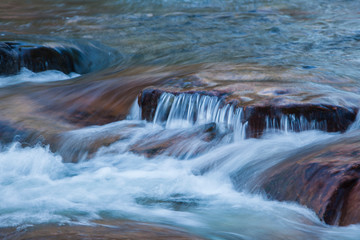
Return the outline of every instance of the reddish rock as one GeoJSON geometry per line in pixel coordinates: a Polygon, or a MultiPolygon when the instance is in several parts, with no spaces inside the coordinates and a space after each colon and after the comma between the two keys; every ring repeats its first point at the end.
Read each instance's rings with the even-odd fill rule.
{"type": "MultiPolygon", "coordinates": [[[[177,67],[138,67],[118,72],[114,69],[109,69],[105,72],[86,76],[62,82],[17,86],[0,89],[0,121],[2,129],[7,130],[2,135],[9,141],[19,133],[24,141],[31,143],[43,138],[52,145],[57,141],[57,136],[63,132],[91,125],[101,125],[124,119],[127,115],[131,106],[138,95],[138,101],[143,111],[141,117],[151,121],[156,110],[158,98],[164,91],[176,94],[186,92],[190,94],[197,93],[219,97],[224,104],[231,104],[244,108],[244,117],[241,122],[248,121],[247,137],[260,137],[265,127],[265,118],[270,115],[277,123],[283,115],[303,116],[310,121],[314,120],[326,123],[318,126],[320,130],[333,131],[343,131],[354,121],[359,101],[351,95],[336,91],[328,92],[326,88],[314,88],[312,84],[308,85],[306,81],[331,83],[335,87],[335,82],[330,79],[318,79],[311,76],[301,75],[282,68],[272,68],[259,66],[237,65],[231,65],[219,67],[212,65],[193,65],[177,67]]],[[[337,79],[339,86],[347,85],[337,79]]]]}
{"type": "Polygon", "coordinates": [[[157,225],[153,224],[129,221],[111,220],[113,221],[99,221],[98,225],[89,226],[79,225],[50,225],[50,224],[24,228],[20,230],[17,230],[13,228],[0,228],[0,236],[2,239],[33,240],[43,240],[54,239],[63,240],[67,239],[76,240],[136,240],[140,239],[159,240],[163,239],[164,240],[170,239],[179,240],[201,240],[202,238],[197,237],[186,232],[180,229],[172,228],[162,225],[157,225]]]}
{"type": "MultiPolygon", "coordinates": [[[[53,151],[59,150],[59,137],[62,133],[82,127],[92,125],[102,125],[120,120],[125,119],[131,107],[142,89],[152,85],[159,85],[176,75],[189,71],[184,67],[176,68],[162,69],[146,67],[141,68],[136,68],[114,73],[109,69],[110,73],[108,72],[91,75],[72,80],[43,84],[26,84],[4,88],[0,88],[0,129],[2,130],[0,134],[0,141],[5,142],[10,142],[17,136],[16,140],[30,144],[35,144],[40,141],[46,144],[49,144],[53,151]]],[[[110,144],[118,138],[112,136],[110,140],[104,139],[96,140],[95,147],[90,149],[91,153],[101,146],[110,144]]],[[[73,157],[71,155],[70,159],[65,159],[65,161],[72,161],[73,157]]]]}
{"type": "Polygon", "coordinates": [[[243,116],[242,123],[248,122],[248,126],[246,134],[247,137],[260,137],[266,129],[267,119],[271,119],[273,127],[281,130],[281,120],[285,117],[292,118],[295,120],[289,123],[293,131],[297,131],[305,130],[313,121],[314,129],[330,132],[343,132],[354,122],[358,110],[354,107],[338,105],[330,105],[324,102],[323,104],[303,102],[293,102],[285,104],[270,98],[267,103],[263,99],[249,103],[245,103],[241,102],[241,96],[235,96],[234,92],[221,90],[212,89],[208,91],[172,91],[160,88],[158,89],[150,88],[142,91],[138,99],[139,106],[142,110],[142,118],[152,122],[157,108],[158,102],[162,93],[170,93],[176,96],[181,93],[186,94],[195,94],[212,96],[216,96],[222,102],[222,106],[229,104],[235,105],[238,108],[243,108],[243,116]],[[304,126],[300,125],[305,122],[304,126]]]}
{"type": "Polygon", "coordinates": [[[270,198],[282,201],[295,201],[314,210],[321,220],[328,224],[341,226],[359,223],[360,219],[360,143],[359,139],[354,138],[335,143],[328,146],[323,146],[318,150],[311,149],[304,153],[296,156],[291,157],[272,167],[265,172],[261,174],[261,186],[270,198]]]}

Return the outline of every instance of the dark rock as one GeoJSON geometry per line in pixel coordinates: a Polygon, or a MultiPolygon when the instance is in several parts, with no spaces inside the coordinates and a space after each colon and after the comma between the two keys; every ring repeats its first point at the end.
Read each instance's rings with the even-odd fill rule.
{"type": "Polygon", "coordinates": [[[328,146],[323,146],[319,149],[315,151],[312,150],[296,156],[291,157],[272,167],[261,174],[261,187],[267,193],[270,198],[282,201],[295,201],[314,210],[321,220],[328,224],[344,226],[344,225],[355,224],[360,222],[360,187],[360,142],[358,136],[357,138],[345,140],[328,146]]]}
{"type": "Polygon", "coordinates": [[[0,42],[0,75],[9,75],[18,73],[20,69],[20,65],[18,53],[9,45],[6,43],[0,42]]]}
{"type": "Polygon", "coordinates": [[[17,49],[20,55],[21,61],[21,66],[25,67],[34,72],[39,72],[49,70],[57,70],[62,72],[68,74],[72,72],[76,72],[75,67],[75,61],[78,61],[73,57],[77,56],[71,54],[72,50],[59,49],[40,46],[41,47],[25,47],[21,46],[17,49]]]}
{"type": "Polygon", "coordinates": [[[281,121],[283,117],[291,117],[295,119],[294,121],[289,121],[290,127],[292,131],[299,132],[305,130],[309,126],[302,126],[301,121],[305,122],[305,125],[311,125],[312,121],[315,129],[330,132],[343,132],[355,121],[357,112],[359,110],[339,106],[311,104],[288,104],[290,105],[278,106],[274,105],[262,106],[248,106],[244,108],[245,121],[248,121],[247,137],[260,137],[266,128],[266,118],[271,119],[273,127],[279,126],[280,129],[281,121]]]}
{"type": "Polygon", "coordinates": [[[81,74],[91,71],[89,65],[93,65],[92,60],[85,56],[85,53],[74,47],[60,46],[54,47],[23,43],[19,42],[0,42],[0,74],[5,75],[17,74],[22,66],[34,72],[39,72],[49,70],[57,70],[67,74],[74,72],[81,74]]]}

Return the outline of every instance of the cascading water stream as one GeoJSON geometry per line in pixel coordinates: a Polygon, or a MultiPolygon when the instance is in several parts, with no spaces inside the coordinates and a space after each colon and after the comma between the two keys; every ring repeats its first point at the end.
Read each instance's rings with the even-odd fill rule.
{"type": "Polygon", "coordinates": [[[163,93],[160,98],[156,110],[153,122],[156,124],[161,124],[165,121],[165,128],[171,129],[172,128],[181,128],[215,122],[222,130],[226,130],[230,129],[235,132],[234,138],[239,139],[244,139],[246,130],[247,122],[243,122],[243,108],[236,108],[232,105],[228,104],[224,105],[224,103],[216,97],[197,94],[181,94],[176,96],[169,93],[163,93]]]}
{"type": "MultiPolygon", "coordinates": [[[[1,194],[0,207],[2,227],[17,225],[48,222],[77,223],[88,224],[89,220],[110,217],[171,224],[182,227],[211,239],[268,239],[268,235],[274,235],[278,239],[302,239],[306,238],[335,239],[341,237],[345,239],[355,239],[360,230],[355,226],[341,228],[328,226],[319,221],[313,212],[299,205],[268,200],[260,195],[248,194],[246,183],[239,192],[234,189],[228,176],[236,170],[243,169],[242,178],[252,180],[255,173],[246,170],[249,164],[255,165],[257,173],[269,168],[285,157],[288,152],[320,142],[330,141],[339,135],[311,131],[285,134],[273,133],[262,139],[250,139],[229,144],[222,144],[195,158],[180,162],[175,156],[160,155],[147,159],[140,155],[128,152],[129,146],[138,141],[147,142],[151,135],[162,131],[162,138],[170,137],[176,129],[169,129],[139,120],[127,120],[103,126],[85,128],[66,133],[64,140],[69,147],[81,142],[88,143],[104,136],[109,136],[109,132],[123,134],[122,138],[108,146],[104,146],[88,160],[75,164],[62,162],[59,156],[40,146],[33,148],[22,148],[17,145],[3,149],[0,155],[0,173],[1,194]],[[204,168],[209,168],[204,174],[193,174],[204,168]],[[263,231],[255,231],[260,225],[263,231]],[[206,167],[213,164],[211,168],[206,167]]],[[[197,127],[187,127],[175,133],[181,135],[197,127]]],[[[187,145],[193,145],[196,140],[189,139],[187,145]]]]}
{"type": "MultiPolygon", "coordinates": [[[[233,1],[144,0],[72,1],[14,0],[0,2],[1,42],[33,43],[59,49],[67,46],[79,51],[72,52],[86,70],[78,73],[83,76],[52,71],[35,73],[22,69],[15,75],[0,76],[0,135],[7,143],[0,143],[0,238],[10,233],[10,239],[39,226],[60,225],[82,225],[97,228],[96,220],[117,221],[138,221],[143,225],[157,223],[181,229],[207,239],[218,240],[264,240],[273,239],[360,240],[360,225],[334,226],[321,221],[317,211],[293,201],[276,201],[260,185],[264,173],[284,163],[292,163],[307,152],[325,158],[345,154],[344,161],[359,155],[348,146],[348,140],[356,147],[360,138],[359,89],[359,34],[358,1],[317,1],[293,0],[233,1]],[[290,103],[316,104],[319,115],[276,108],[290,103]],[[166,89],[146,106],[138,98],[128,112],[132,100],[145,89],[166,89]],[[245,105],[260,100],[266,109],[255,109],[255,114],[245,105]],[[234,90],[234,103],[224,96],[234,90]]],[[[336,192],[354,187],[357,183],[345,181],[336,192]]],[[[355,165],[346,165],[354,173],[358,171],[355,165]]],[[[284,180],[279,184],[280,188],[288,183],[284,180]]],[[[315,172],[306,171],[310,177],[315,172]]]]}
{"type": "MultiPolygon", "coordinates": [[[[215,122],[223,131],[228,130],[234,132],[234,140],[237,141],[247,138],[248,122],[244,115],[244,108],[231,103],[227,103],[222,99],[216,96],[203,95],[196,93],[193,94],[183,93],[176,95],[166,92],[161,94],[156,107],[153,122],[164,126],[169,129],[174,128],[181,128],[215,122]]],[[[288,132],[299,132],[311,130],[323,130],[327,128],[327,121],[310,120],[303,115],[298,116],[294,114],[283,114],[279,117],[266,116],[263,120],[265,127],[264,132],[275,132],[279,131],[288,132]]],[[[138,115],[141,116],[141,111],[138,115]]]]}

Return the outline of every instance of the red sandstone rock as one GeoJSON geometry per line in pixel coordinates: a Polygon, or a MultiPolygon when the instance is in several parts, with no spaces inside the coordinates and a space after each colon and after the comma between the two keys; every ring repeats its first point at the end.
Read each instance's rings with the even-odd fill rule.
{"type": "MultiPolygon", "coordinates": [[[[216,88],[208,91],[198,91],[194,90],[190,91],[169,91],[163,88],[156,89],[152,88],[148,88],[143,90],[138,99],[139,105],[142,110],[142,118],[152,122],[157,108],[158,102],[162,93],[170,93],[174,95],[178,95],[182,93],[187,94],[196,94],[212,96],[217,96],[219,100],[224,103],[221,105],[231,104],[238,108],[243,108],[243,115],[242,123],[248,122],[247,137],[260,137],[266,129],[266,122],[267,118],[271,119],[280,129],[280,124],[282,117],[293,117],[298,123],[302,119],[308,123],[312,122],[317,123],[316,129],[331,132],[343,132],[354,122],[358,110],[354,107],[350,107],[342,105],[330,105],[325,102],[322,104],[315,102],[293,102],[284,104],[270,97],[266,103],[263,99],[256,101],[252,103],[242,103],[240,97],[235,98],[233,91],[217,91],[216,88]]],[[[294,131],[301,131],[301,125],[292,125],[294,131]]]]}
{"type": "Polygon", "coordinates": [[[314,210],[321,220],[328,224],[341,226],[358,223],[360,222],[360,142],[358,138],[354,138],[345,140],[341,142],[321,147],[321,149],[314,151],[312,150],[299,156],[294,156],[287,159],[269,169],[261,175],[262,181],[262,187],[270,198],[282,201],[295,201],[314,210]]]}
{"type": "Polygon", "coordinates": [[[179,229],[171,228],[161,225],[128,221],[118,221],[114,220],[112,221],[98,221],[99,225],[90,226],[78,225],[64,225],[60,226],[54,225],[42,225],[33,227],[29,227],[20,231],[13,228],[0,229],[0,238],[5,239],[32,240],[45,240],[52,239],[63,240],[67,239],[76,240],[136,240],[140,239],[159,240],[163,239],[164,240],[170,239],[179,240],[201,240],[202,238],[197,237],[179,229]]]}

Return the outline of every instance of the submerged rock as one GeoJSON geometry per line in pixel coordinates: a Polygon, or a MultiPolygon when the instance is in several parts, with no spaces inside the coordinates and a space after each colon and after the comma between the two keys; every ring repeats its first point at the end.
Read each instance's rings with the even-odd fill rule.
{"type": "MultiPolygon", "coordinates": [[[[52,151],[58,151],[62,140],[62,134],[85,126],[96,125],[103,125],[125,119],[139,92],[150,85],[158,85],[182,71],[182,68],[163,69],[144,67],[114,73],[110,72],[95,74],[64,82],[60,81],[53,83],[41,84],[21,85],[14,87],[0,88],[0,126],[1,130],[0,143],[8,143],[14,140],[30,145],[40,142],[50,145],[52,151]]],[[[86,151],[91,154],[103,145],[108,145],[117,140],[118,136],[112,136],[108,140],[106,136],[94,140],[85,150],[82,145],[73,144],[73,147],[79,147],[78,151],[73,149],[77,156],[63,154],[67,161],[77,161],[78,157],[86,151]]]]}
{"type": "Polygon", "coordinates": [[[113,221],[98,221],[98,224],[94,224],[90,226],[82,225],[53,225],[49,224],[23,228],[20,231],[13,228],[0,229],[0,237],[3,239],[33,240],[48,239],[61,239],[84,240],[93,240],[97,239],[106,240],[120,240],[157,239],[198,240],[202,239],[179,229],[167,227],[162,225],[159,225],[129,221],[111,220],[113,221]]]}
{"type": "MultiPolygon", "coordinates": [[[[35,143],[41,138],[53,147],[54,151],[58,150],[57,144],[62,133],[91,125],[102,125],[125,119],[137,96],[143,119],[159,123],[169,121],[170,109],[174,108],[170,119],[180,118],[194,124],[202,125],[215,122],[218,126],[237,131],[239,138],[250,137],[259,137],[268,129],[279,129],[287,131],[299,131],[315,129],[332,132],[337,131],[345,131],[355,118],[360,101],[357,95],[346,92],[341,89],[345,84],[339,80],[320,79],[302,74],[297,75],[288,70],[256,66],[241,65],[215,66],[191,65],[193,66],[161,67],[138,67],[118,72],[111,68],[105,72],[62,82],[26,85],[0,89],[0,117],[1,127],[7,131],[3,135],[6,141],[11,141],[15,135],[20,135],[22,141],[31,144],[35,143]],[[340,81],[339,88],[330,88],[326,85],[313,85],[316,81],[339,86],[335,84],[340,81]],[[200,112],[199,104],[204,108],[200,112]],[[160,99],[165,104],[159,105],[160,99]]],[[[160,142],[157,148],[155,142],[149,142],[149,148],[141,144],[134,145],[133,152],[149,155],[157,154],[155,150],[148,150],[154,147],[162,154],[170,149],[160,142]]],[[[119,139],[115,137],[108,141],[104,137],[100,142],[107,145],[119,139]]],[[[97,149],[101,144],[95,144],[97,149]]]]}
{"type": "Polygon", "coordinates": [[[134,153],[143,155],[149,158],[161,155],[166,155],[176,157],[181,159],[194,157],[211,149],[221,140],[221,135],[213,122],[192,129],[182,130],[177,129],[165,130],[161,130],[154,134],[150,134],[144,139],[142,139],[136,142],[129,147],[129,151],[134,153]]]}
{"type": "Polygon", "coordinates": [[[299,155],[292,156],[267,170],[261,174],[261,187],[267,193],[270,198],[282,201],[295,201],[314,210],[321,220],[328,224],[344,226],[346,225],[360,223],[360,141],[358,137],[347,139],[327,146],[323,146],[319,149],[310,149],[299,155]]]}

